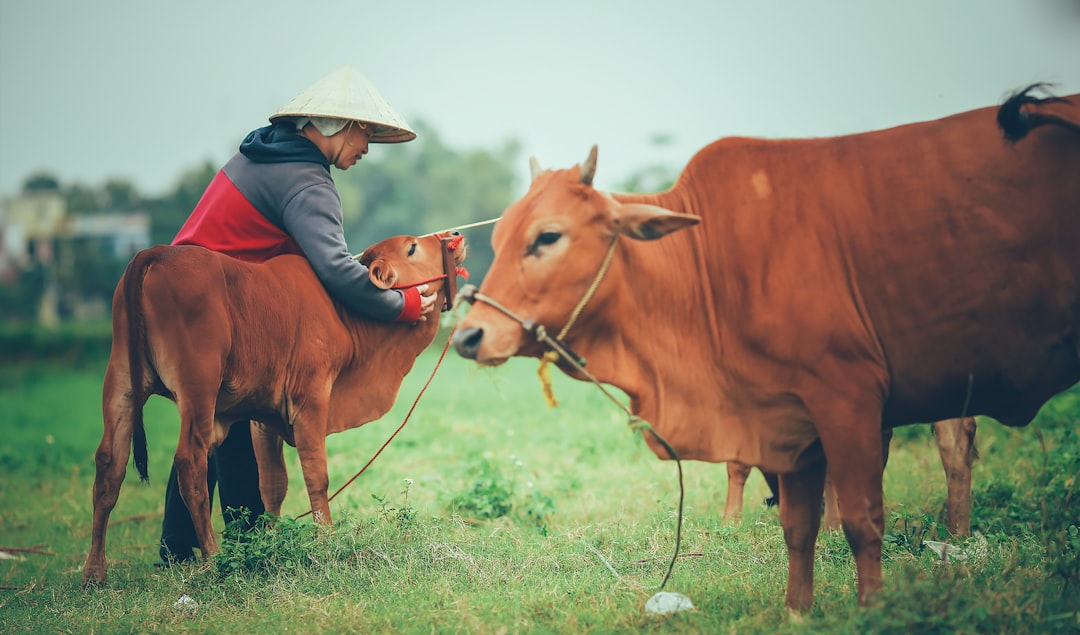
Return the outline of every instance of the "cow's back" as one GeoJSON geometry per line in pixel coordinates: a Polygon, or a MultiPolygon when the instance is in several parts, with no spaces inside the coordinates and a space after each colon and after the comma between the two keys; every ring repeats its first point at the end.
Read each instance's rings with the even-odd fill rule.
{"type": "Polygon", "coordinates": [[[968,414],[987,414],[1007,423],[1025,423],[1046,399],[1080,379],[1077,327],[1080,293],[1080,134],[1051,127],[1040,128],[1013,146],[1004,141],[995,121],[996,108],[987,108],[939,120],[848,137],[778,141],[726,138],[706,148],[694,158],[673,190],[657,199],[671,209],[702,214],[699,239],[711,255],[706,266],[721,328],[729,331],[728,354],[741,346],[765,352],[778,365],[810,367],[823,355],[864,356],[881,373],[886,423],[897,424],[961,416],[971,386],[968,414]]]}
{"type": "Polygon", "coordinates": [[[220,416],[244,418],[258,415],[275,420],[289,369],[297,367],[296,344],[303,339],[304,349],[326,366],[331,360],[325,343],[340,326],[337,311],[305,259],[297,256],[281,256],[265,263],[248,263],[195,246],[163,246],[146,273],[142,288],[142,309],[146,314],[148,356],[168,395],[193,385],[205,392],[208,382],[219,381],[217,409],[220,416]],[[305,332],[319,331],[321,338],[301,338],[305,332]]]}
{"type": "MultiPolygon", "coordinates": [[[[883,416],[889,424],[936,420],[968,414],[987,414],[1009,424],[1026,424],[1048,398],[1080,380],[1080,248],[1080,134],[1051,127],[1036,130],[1013,146],[1004,141],[996,128],[995,107],[928,124],[924,140],[919,129],[890,131],[873,140],[902,161],[883,161],[869,181],[875,203],[863,220],[853,218],[852,243],[854,278],[887,360],[892,385],[883,416]],[[908,131],[912,140],[910,153],[901,152],[908,131]]],[[[1080,96],[1073,96],[1073,119],[1080,119],[1080,96]]]]}

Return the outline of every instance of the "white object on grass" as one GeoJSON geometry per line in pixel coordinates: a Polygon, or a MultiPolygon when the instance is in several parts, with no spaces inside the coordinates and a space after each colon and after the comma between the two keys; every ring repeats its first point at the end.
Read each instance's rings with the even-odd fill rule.
{"type": "Polygon", "coordinates": [[[696,609],[690,599],[682,593],[661,591],[652,596],[646,603],[646,610],[649,614],[658,615],[666,615],[680,611],[696,609]]]}
{"type": "Polygon", "coordinates": [[[195,611],[198,607],[198,603],[185,593],[173,605],[173,609],[195,611]]]}
{"type": "Polygon", "coordinates": [[[980,532],[976,532],[973,543],[962,548],[958,546],[936,541],[924,540],[922,543],[932,550],[943,562],[948,563],[951,561],[955,561],[959,562],[971,559],[980,559],[986,555],[987,540],[980,532]]]}

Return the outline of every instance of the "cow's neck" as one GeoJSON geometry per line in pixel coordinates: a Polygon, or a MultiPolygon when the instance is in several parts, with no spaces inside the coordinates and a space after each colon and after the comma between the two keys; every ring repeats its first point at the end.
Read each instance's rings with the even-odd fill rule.
{"type": "MultiPolygon", "coordinates": [[[[715,460],[735,447],[712,437],[714,427],[706,424],[725,409],[727,388],[718,384],[715,369],[723,357],[719,324],[713,310],[716,285],[708,279],[703,247],[695,232],[681,231],[655,241],[638,241],[620,237],[609,283],[620,285],[616,293],[606,295],[607,301],[584,314],[582,323],[572,329],[567,338],[573,348],[587,359],[587,369],[600,381],[617,387],[630,397],[632,410],[672,443],[684,458],[715,460]],[[681,271],[693,271],[695,275],[672,279],[681,271]]],[[[677,212],[689,212],[686,205],[662,196],[620,197],[620,201],[656,204],[677,212]]],[[[652,447],[660,457],[667,454],[657,446],[652,447]]]]}
{"type": "Polygon", "coordinates": [[[351,350],[334,385],[328,432],[337,432],[358,426],[383,416],[394,405],[403,380],[413,367],[418,356],[433,342],[438,330],[438,316],[432,316],[424,322],[415,325],[374,322],[343,314],[343,321],[351,336],[351,350]]]}

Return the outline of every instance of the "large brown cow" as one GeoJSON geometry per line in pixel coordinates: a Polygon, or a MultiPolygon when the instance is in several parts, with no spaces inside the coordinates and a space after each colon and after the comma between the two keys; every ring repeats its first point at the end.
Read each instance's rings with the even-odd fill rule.
{"type": "MultiPolygon", "coordinates": [[[[304,257],[281,256],[261,264],[246,263],[196,246],[158,246],[136,254],[118,285],[113,302],[113,346],[103,385],[104,434],[96,454],[92,545],[83,572],[83,584],[106,582],[105,539],[108,517],[117,500],[133,442],[136,466],[143,480],[147,478],[147,451],[141,410],[149,395],[160,394],[178,403],[182,427],[175,457],[181,493],[193,519],[204,558],[219,550],[212,529],[206,475],[208,453],[234,421],[252,419],[260,422],[253,437],[260,474],[260,487],[267,511],[279,515],[286,482],[282,457],[282,440],[297,448],[315,520],[329,525],[325,435],[363,425],[385,414],[393,404],[404,376],[437,334],[439,320],[433,317],[417,324],[379,323],[356,316],[330,298],[304,257]]],[[[459,235],[389,238],[364,251],[361,261],[369,267],[372,281],[381,289],[437,282],[442,302],[467,251],[459,235]]]]}
{"type": "MultiPolygon", "coordinates": [[[[461,355],[493,366],[512,356],[539,356],[568,328],[563,341],[588,362],[583,370],[563,356],[559,367],[578,379],[587,373],[626,392],[633,412],[649,422],[683,459],[737,461],[780,474],[780,515],[789,556],[786,604],[800,611],[813,602],[813,553],[820,520],[826,458],[838,497],[842,526],[856,559],[859,603],[864,603],[881,585],[883,432],[899,425],[982,413],[1008,425],[1026,425],[1046,400],[1080,380],[1080,125],[1080,94],[1065,100],[1035,98],[1028,89],[1011,97],[999,108],[985,108],[932,121],[844,137],[789,140],[724,138],[696,153],[670,191],[645,195],[612,194],[594,189],[595,149],[581,166],[555,171],[537,169],[528,193],[506,210],[492,233],[495,258],[454,338],[461,355]]],[[[657,456],[669,457],[658,440],[645,436],[657,456]]]]}

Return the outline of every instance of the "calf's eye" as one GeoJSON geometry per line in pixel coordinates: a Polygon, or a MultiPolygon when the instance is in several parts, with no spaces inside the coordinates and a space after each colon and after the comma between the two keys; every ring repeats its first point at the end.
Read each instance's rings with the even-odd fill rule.
{"type": "Polygon", "coordinates": [[[414,255],[417,247],[417,245],[415,242],[410,244],[408,252],[408,256],[410,256],[410,257],[414,255]]]}

